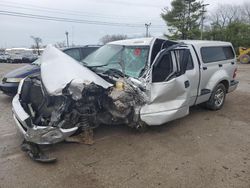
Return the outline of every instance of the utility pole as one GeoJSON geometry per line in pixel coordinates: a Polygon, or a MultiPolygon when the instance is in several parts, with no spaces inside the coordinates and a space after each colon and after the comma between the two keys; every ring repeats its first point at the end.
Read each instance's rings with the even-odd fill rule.
{"type": "Polygon", "coordinates": [[[149,24],[145,23],[146,31],[146,37],[149,37],[149,28],[151,25],[151,23],[147,23],[149,24]]]}
{"type": "Polygon", "coordinates": [[[190,35],[189,31],[191,30],[191,0],[185,0],[186,3],[188,3],[188,13],[187,22],[187,26],[186,30],[187,32],[185,37],[184,38],[184,39],[188,39],[190,35]]]}
{"type": "Polygon", "coordinates": [[[205,17],[204,19],[204,13],[206,12],[205,7],[209,5],[210,4],[202,4],[201,7],[202,5],[201,16],[201,33],[200,38],[202,41],[203,37],[203,31],[204,21],[205,17]]]}
{"type": "Polygon", "coordinates": [[[67,47],[69,47],[69,45],[68,34],[69,34],[67,30],[65,33],[66,35],[67,47]]]}

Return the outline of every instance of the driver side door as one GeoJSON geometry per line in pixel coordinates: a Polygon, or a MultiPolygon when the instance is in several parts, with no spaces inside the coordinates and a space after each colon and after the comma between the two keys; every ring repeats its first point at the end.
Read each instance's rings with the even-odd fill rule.
{"type": "MultiPolygon", "coordinates": [[[[174,51],[166,51],[162,50],[157,56],[156,59],[152,65],[151,70],[151,81],[148,87],[149,102],[141,108],[141,120],[150,125],[160,125],[169,121],[186,116],[189,112],[190,88],[190,82],[185,74],[186,69],[185,62],[180,66],[180,65],[176,63],[176,57],[174,51]]],[[[187,52],[183,54],[188,54],[187,52]]]]}

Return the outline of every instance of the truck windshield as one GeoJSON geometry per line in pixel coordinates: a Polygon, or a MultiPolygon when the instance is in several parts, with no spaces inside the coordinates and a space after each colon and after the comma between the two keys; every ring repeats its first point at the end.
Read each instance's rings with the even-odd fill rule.
{"type": "Polygon", "coordinates": [[[109,44],[104,46],[100,48],[96,51],[85,58],[83,61],[84,64],[89,67],[97,67],[98,70],[107,71],[113,69],[123,72],[125,75],[137,78],[139,77],[146,64],[148,57],[149,50],[149,46],[131,46],[113,45],[109,44]]]}

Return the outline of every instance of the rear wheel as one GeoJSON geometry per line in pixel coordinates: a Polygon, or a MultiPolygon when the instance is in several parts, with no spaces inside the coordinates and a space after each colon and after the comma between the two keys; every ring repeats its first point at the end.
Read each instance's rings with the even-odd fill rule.
{"type": "Polygon", "coordinates": [[[223,107],[226,95],[226,89],[224,85],[224,84],[221,83],[217,85],[214,89],[209,100],[209,101],[206,102],[206,107],[211,110],[218,110],[222,108],[223,107]]]}

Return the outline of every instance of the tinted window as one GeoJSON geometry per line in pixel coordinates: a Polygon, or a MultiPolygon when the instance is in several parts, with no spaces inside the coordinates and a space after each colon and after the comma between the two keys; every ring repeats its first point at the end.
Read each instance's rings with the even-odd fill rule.
{"type": "Polygon", "coordinates": [[[191,54],[189,54],[188,61],[187,65],[186,70],[192,70],[194,67],[193,60],[191,54]]]}
{"type": "MultiPolygon", "coordinates": [[[[184,69],[186,67],[183,67],[184,61],[184,57],[185,59],[184,54],[185,50],[183,49],[179,50],[177,50],[176,49],[175,54],[177,61],[178,67],[180,67],[180,69],[184,69]]],[[[186,70],[192,70],[194,67],[193,61],[191,56],[190,51],[188,55],[188,60],[186,68],[186,70]]]]}
{"type": "Polygon", "coordinates": [[[225,47],[205,47],[201,48],[201,52],[202,58],[204,63],[208,63],[213,62],[225,60],[229,59],[233,59],[234,57],[234,53],[231,47],[229,46],[225,47]]]}
{"type": "Polygon", "coordinates": [[[97,47],[86,47],[81,49],[82,53],[82,59],[83,59],[93,52],[99,48],[97,47]]]}
{"type": "Polygon", "coordinates": [[[64,53],[65,53],[73,58],[78,61],[82,60],[81,59],[81,57],[79,49],[76,48],[74,49],[65,50],[64,53]]]}
{"type": "Polygon", "coordinates": [[[235,57],[232,47],[223,47],[224,52],[227,59],[234,59],[235,57]]]}
{"type": "Polygon", "coordinates": [[[158,62],[156,62],[155,66],[154,64],[152,79],[153,82],[162,82],[167,80],[167,79],[173,71],[173,65],[171,55],[172,54],[168,53],[164,55],[163,55],[158,62]]]}

